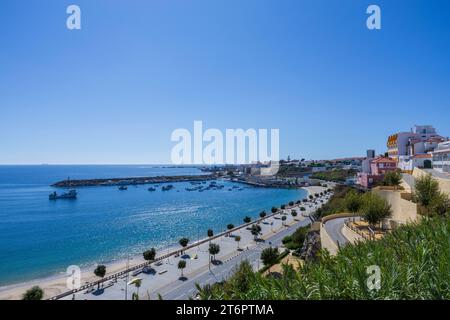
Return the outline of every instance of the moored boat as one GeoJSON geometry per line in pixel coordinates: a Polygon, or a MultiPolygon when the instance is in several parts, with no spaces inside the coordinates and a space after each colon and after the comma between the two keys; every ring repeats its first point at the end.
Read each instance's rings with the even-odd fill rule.
{"type": "Polygon", "coordinates": [[[51,193],[49,196],[49,200],[66,199],[76,199],[77,195],[77,191],[75,190],[68,190],[70,191],[61,194],[57,194],[56,192],[51,193]]]}

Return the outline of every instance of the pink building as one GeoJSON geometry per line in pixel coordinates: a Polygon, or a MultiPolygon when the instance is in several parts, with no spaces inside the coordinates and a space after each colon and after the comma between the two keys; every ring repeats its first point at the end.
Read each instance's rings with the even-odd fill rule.
{"type": "Polygon", "coordinates": [[[391,171],[395,171],[397,168],[397,163],[394,159],[383,157],[378,157],[373,159],[368,159],[370,163],[369,164],[369,168],[370,168],[369,172],[362,172],[358,174],[357,179],[357,183],[362,186],[366,188],[370,188],[375,183],[382,180],[386,172],[391,171]]]}
{"type": "Polygon", "coordinates": [[[395,171],[397,168],[397,163],[394,159],[383,157],[378,157],[374,159],[373,159],[370,164],[371,168],[371,174],[374,175],[384,175],[386,172],[391,171],[395,171]]]}

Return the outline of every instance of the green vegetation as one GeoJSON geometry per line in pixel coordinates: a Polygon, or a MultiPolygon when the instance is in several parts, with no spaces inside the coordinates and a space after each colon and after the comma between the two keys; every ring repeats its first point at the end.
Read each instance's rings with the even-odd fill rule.
{"type": "Polygon", "coordinates": [[[450,216],[450,201],[447,195],[439,190],[439,182],[430,175],[432,174],[428,174],[423,176],[416,179],[415,184],[415,190],[413,194],[413,200],[423,207],[423,212],[427,215],[445,215],[450,216]]]}
{"type": "Polygon", "coordinates": [[[251,221],[251,217],[247,216],[246,217],[245,216],[243,220],[244,222],[245,223],[250,223],[251,221]]]}
{"type": "Polygon", "coordinates": [[[261,211],[263,212],[260,212],[259,216],[261,217],[259,218],[264,218],[266,216],[266,212],[265,211],[261,211]]]}
{"type": "Polygon", "coordinates": [[[218,244],[212,243],[209,246],[209,254],[212,255],[213,255],[213,259],[214,261],[216,260],[215,257],[220,251],[220,246],[218,244]]]}
{"type": "Polygon", "coordinates": [[[272,213],[276,213],[278,210],[278,208],[274,207],[272,207],[271,210],[272,213]]]}
{"type": "Polygon", "coordinates": [[[317,262],[306,262],[296,271],[290,266],[283,266],[283,275],[279,278],[269,277],[253,272],[249,263],[242,263],[234,275],[226,282],[200,288],[200,298],[224,300],[229,299],[260,299],[265,300],[278,299],[282,300],[293,299],[418,299],[450,299],[450,220],[439,217],[422,219],[421,223],[405,225],[388,234],[382,240],[362,242],[342,248],[336,256],[332,257],[325,251],[321,251],[317,262]],[[377,290],[369,290],[367,283],[368,277],[367,268],[373,265],[379,266],[381,273],[381,288],[377,290]]]}
{"type": "Polygon", "coordinates": [[[400,171],[390,171],[386,173],[385,173],[384,177],[381,183],[382,185],[387,186],[393,186],[397,187],[400,185],[402,177],[400,171]]]}
{"type": "Polygon", "coordinates": [[[186,261],[184,260],[180,260],[178,263],[178,269],[182,270],[181,271],[181,277],[185,276],[183,275],[183,271],[186,267],[186,261]]]}
{"type": "Polygon", "coordinates": [[[383,219],[391,215],[391,206],[387,202],[387,201],[382,198],[378,195],[372,192],[368,192],[361,196],[362,200],[362,205],[360,209],[360,213],[362,214],[364,218],[371,226],[375,226],[377,224],[383,219]]]}
{"type": "Polygon", "coordinates": [[[282,242],[287,249],[292,250],[296,250],[301,248],[304,242],[306,235],[308,232],[310,228],[309,226],[303,226],[305,227],[300,227],[291,235],[287,236],[283,238],[282,242]]]}
{"type": "Polygon", "coordinates": [[[237,243],[237,250],[239,250],[239,243],[241,239],[241,237],[240,236],[236,236],[235,239],[235,240],[237,243]]]}
{"type": "Polygon", "coordinates": [[[328,215],[343,212],[347,210],[346,205],[345,198],[348,192],[350,192],[351,188],[346,186],[339,185],[335,187],[333,195],[328,202],[324,204],[321,208],[317,209],[317,213],[318,217],[323,217],[328,215]]]}
{"type": "Polygon", "coordinates": [[[152,248],[144,252],[143,253],[143,257],[146,261],[150,261],[154,260],[156,255],[156,251],[155,248],[152,248]]]}
{"type": "Polygon", "coordinates": [[[277,173],[277,176],[282,177],[291,177],[302,176],[304,173],[309,172],[309,169],[301,167],[292,166],[284,165],[282,164],[279,169],[277,173]]]}
{"type": "MultiPolygon", "coordinates": [[[[106,272],[106,266],[104,265],[98,265],[94,271],[94,274],[98,277],[103,278],[105,276],[106,272]]],[[[98,290],[100,287],[100,283],[98,283],[98,290]]]]}
{"type": "Polygon", "coordinates": [[[278,259],[279,253],[278,248],[274,247],[276,248],[268,247],[270,248],[265,248],[261,253],[261,259],[264,265],[269,267],[269,273],[270,271],[270,266],[271,266],[276,263],[277,259],[278,259]]]}
{"type": "Polygon", "coordinates": [[[179,244],[184,248],[187,246],[190,240],[189,239],[184,237],[185,238],[182,238],[179,240],[179,244]]]}
{"type": "Polygon", "coordinates": [[[352,169],[348,170],[344,169],[335,169],[337,170],[332,170],[328,171],[320,172],[313,173],[310,177],[310,178],[315,179],[317,179],[329,181],[338,181],[343,182],[347,179],[356,175],[356,171],[352,169]]]}
{"type": "Polygon", "coordinates": [[[44,295],[44,291],[38,286],[33,286],[33,287],[29,289],[23,294],[22,299],[23,300],[40,300],[42,299],[44,295]]]}
{"type": "Polygon", "coordinates": [[[210,239],[209,242],[211,245],[211,237],[213,237],[214,233],[212,229],[208,229],[207,231],[207,235],[210,239]]]}
{"type": "Polygon", "coordinates": [[[344,200],[344,205],[347,210],[355,215],[360,209],[362,205],[362,199],[359,193],[354,190],[351,190],[345,195],[344,200]]]}
{"type": "Polygon", "coordinates": [[[296,210],[291,210],[291,214],[294,219],[296,218],[297,214],[298,214],[296,210]]]}
{"type": "Polygon", "coordinates": [[[254,240],[256,241],[257,237],[260,233],[261,231],[261,227],[259,225],[255,224],[253,224],[250,229],[251,234],[254,236],[254,240]]]}

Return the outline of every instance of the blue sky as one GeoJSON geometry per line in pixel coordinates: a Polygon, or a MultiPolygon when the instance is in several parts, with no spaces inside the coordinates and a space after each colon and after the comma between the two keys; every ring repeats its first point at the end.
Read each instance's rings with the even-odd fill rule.
{"type": "Polygon", "coordinates": [[[450,135],[450,1],[312,0],[216,0],[128,1],[120,0],[71,1],[1,0],[0,8],[0,163],[84,163],[170,163],[170,133],[177,128],[192,128],[194,120],[202,120],[206,128],[279,128],[281,157],[328,158],[363,155],[368,147],[384,153],[386,136],[398,130],[406,131],[415,124],[433,124],[443,136],[450,135]],[[372,32],[366,28],[366,9],[370,3],[380,5],[382,12],[382,30],[372,32]],[[71,4],[80,5],[82,13],[82,30],[72,31],[66,29],[66,7],[71,4]]]}

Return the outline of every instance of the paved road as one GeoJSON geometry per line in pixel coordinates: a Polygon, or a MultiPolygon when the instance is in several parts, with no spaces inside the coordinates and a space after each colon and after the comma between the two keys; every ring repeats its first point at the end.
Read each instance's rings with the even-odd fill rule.
{"type": "Polygon", "coordinates": [[[402,177],[405,182],[409,185],[411,189],[414,189],[415,185],[415,180],[413,176],[409,174],[402,174],[402,177]]]}
{"type": "Polygon", "coordinates": [[[348,239],[344,237],[342,233],[342,229],[347,218],[338,218],[327,221],[324,226],[327,232],[334,242],[339,244],[340,245],[344,245],[348,243],[348,239]]]}
{"type": "Polygon", "coordinates": [[[234,270],[242,261],[246,260],[250,262],[254,268],[254,270],[258,270],[262,264],[260,260],[261,250],[270,246],[280,246],[284,237],[293,233],[298,227],[307,225],[311,223],[310,219],[305,219],[275,234],[269,238],[248,250],[243,251],[225,262],[221,265],[212,267],[211,271],[207,270],[193,276],[183,283],[175,287],[172,285],[167,288],[160,291],[162,298],[166,300],[179,300],[188,299],[194,296],[197,292],[195,285],[197,283],[202,287],[208,284],[210,284],[224,280],[231,276],[234,270]]]}

